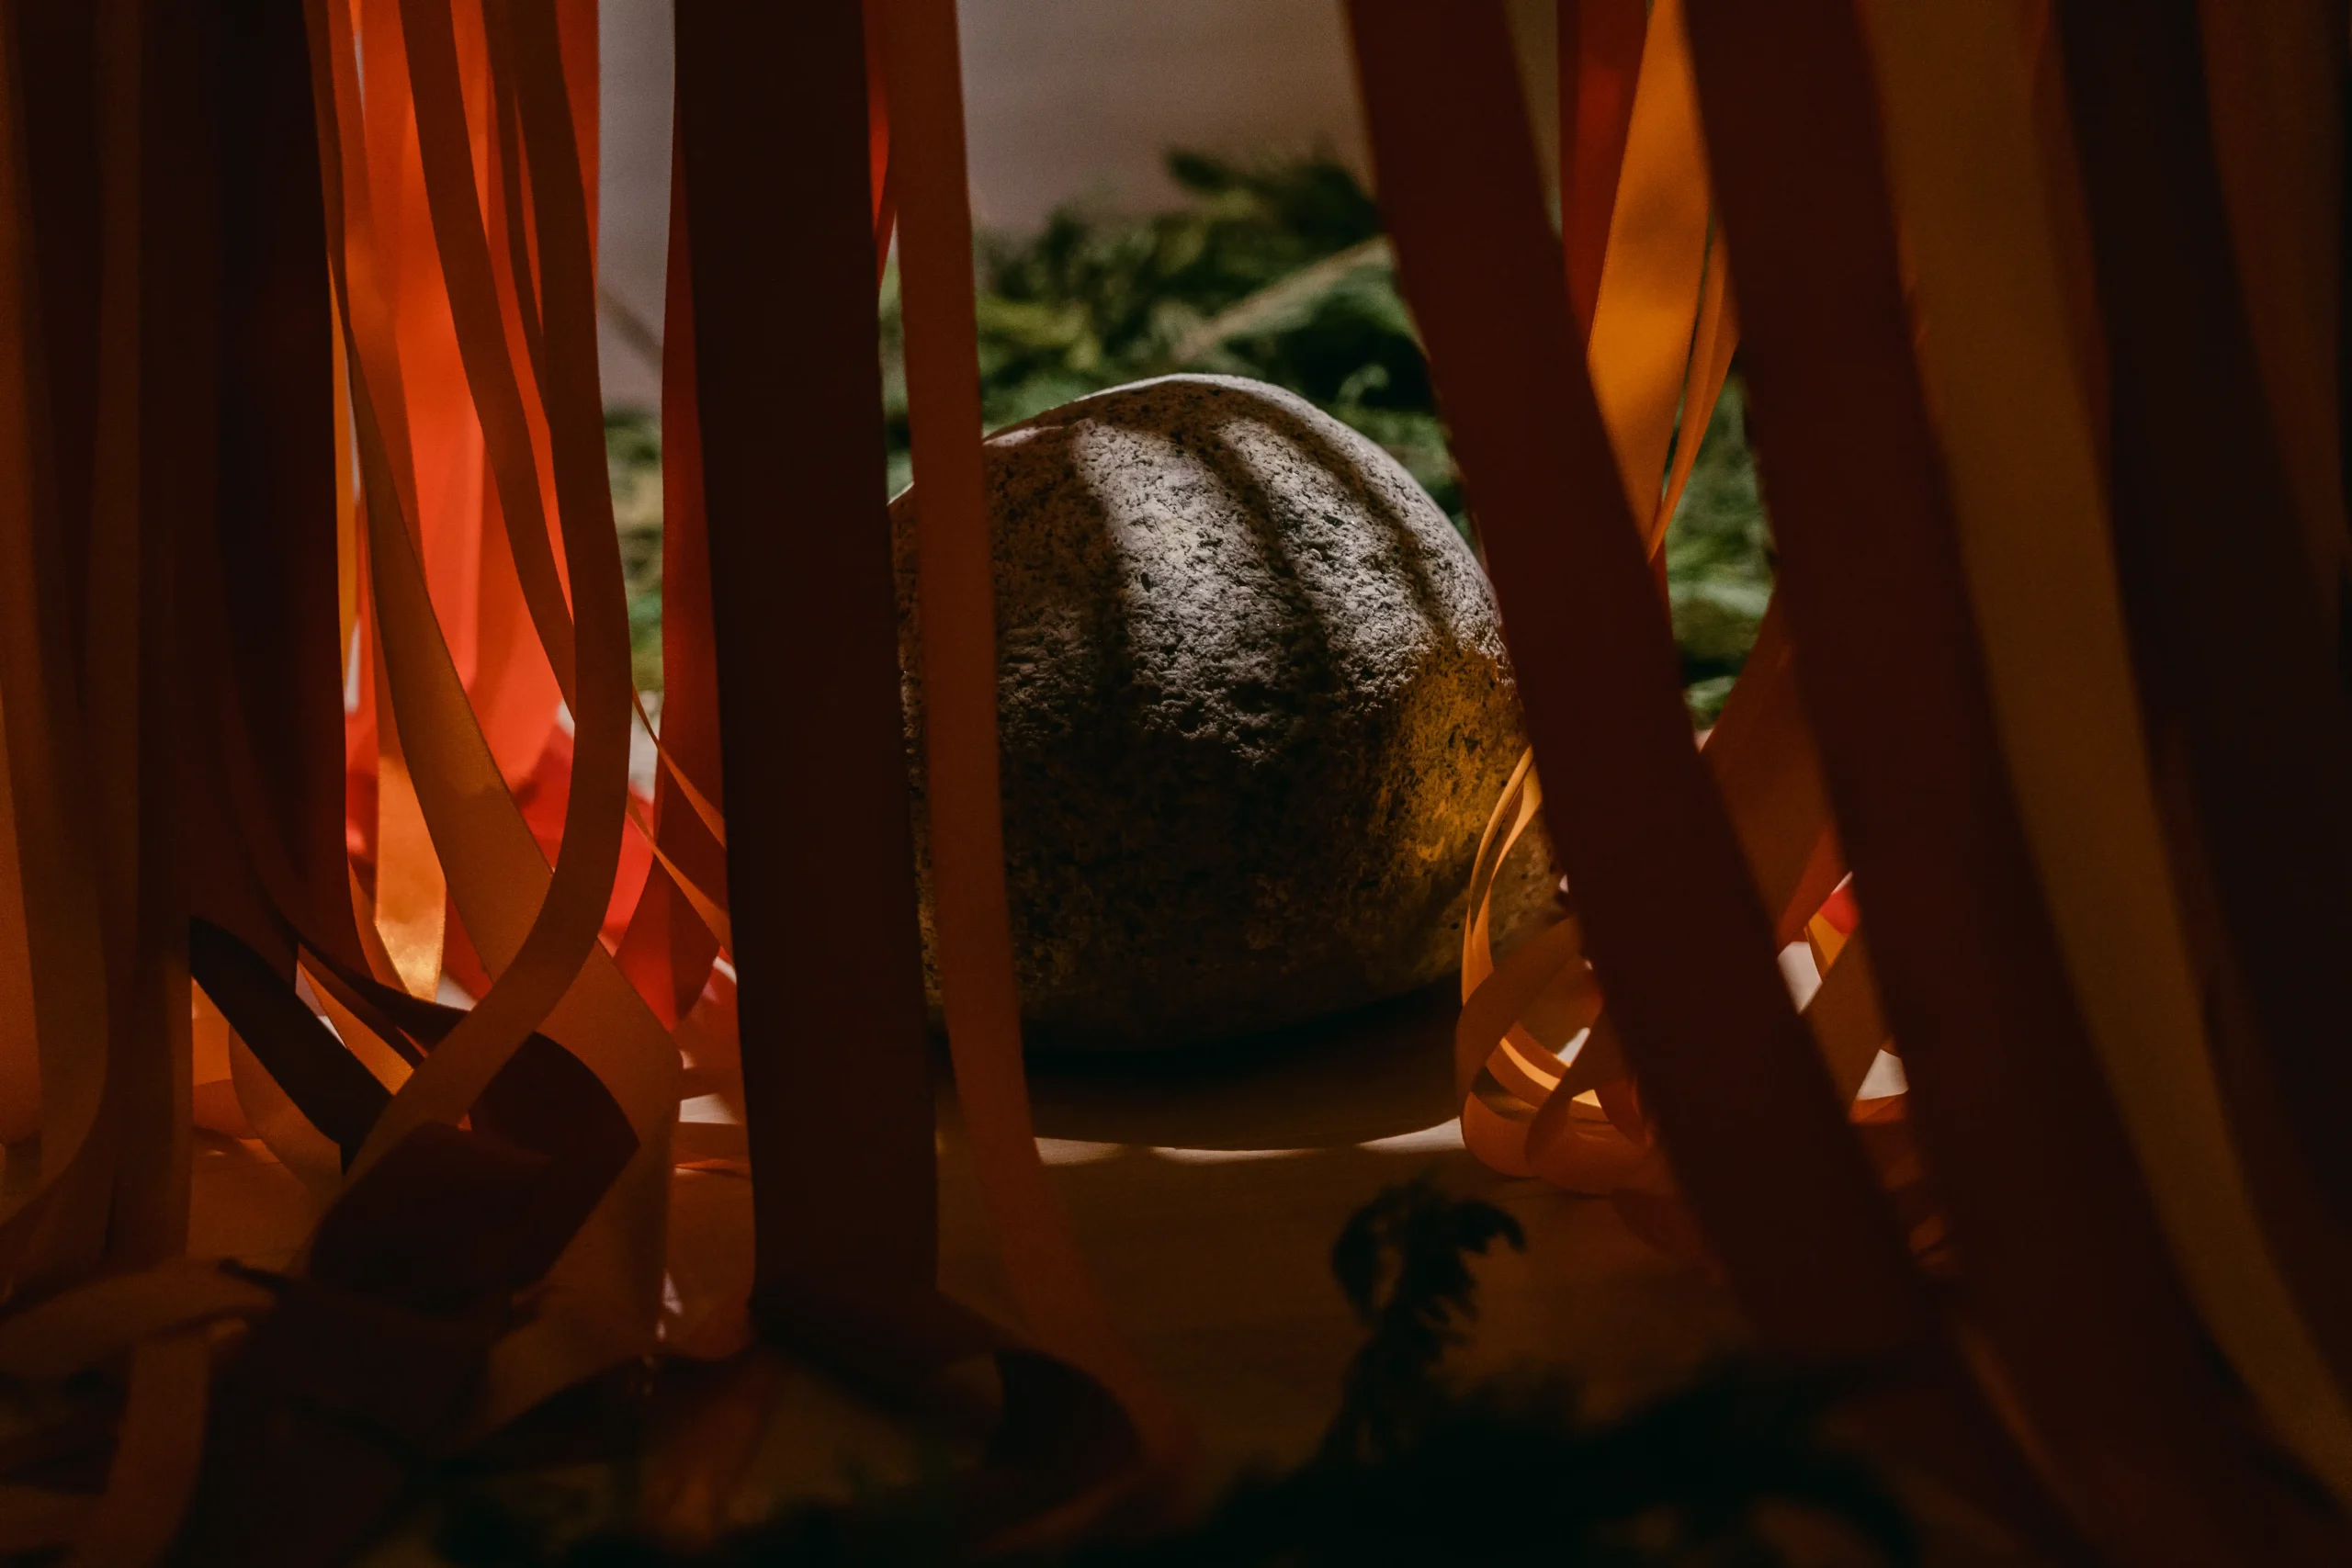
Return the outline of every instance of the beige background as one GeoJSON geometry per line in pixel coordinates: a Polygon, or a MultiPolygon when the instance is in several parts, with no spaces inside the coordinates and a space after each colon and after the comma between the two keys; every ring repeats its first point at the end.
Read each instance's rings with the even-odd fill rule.
{"type": "MultiPolygon", "coordinates": [[[[1161,168],[1162,152],[1176,145],[1237,153],[1326,148],[1362,168],[1364,150],[1339,0],[963,0],[960,15],[965,62],[968,152],[976,219],[982,226],[1014,231],[1034,228],[1056,203],[1081,194],[1125,209],[1149,209],[1176,197],[1161,168]]],[[[602,344],[608,403],[658,403],[658,374],[621,318],[628,315],[658,331],[663,290],[672,71],[670,0],[601,0],[602,96],[601,253],[604,288],[617,309],[607,309],[602,344]]],[[[1540,143],[1549,158],[1552,135],[1550,0],[1512,0],[1540,143]]]]}

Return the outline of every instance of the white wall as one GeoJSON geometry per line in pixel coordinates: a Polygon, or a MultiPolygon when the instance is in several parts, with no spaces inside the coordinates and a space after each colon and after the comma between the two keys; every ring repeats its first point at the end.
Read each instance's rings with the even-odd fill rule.
{"type": "MultiPolygon", "coordinates": [[[[961,0],[968,152],[976,219],[982,225],[1017,231],[1035,226],[1057,202],[1085,195],[1127,209],[1150,209],[1176,197],[1160,166],[1166,149],[1181,146],[1238,153],[1324,147],[1363,167],[1363,138],[1339,0],[961,0]]],[[[605,291],[658,333],[664,276],[672,63],[670,0],[599,0],[602,38],[601,265],[605,291]]],[[[658,402],[658,376],[606,315],[603,353],[607,402],[658,402]]],[[[1530,64],[1549,59],[1551,0],[1513,0],[1513,20],[1530,64]]],[[[1550,141],[1549,80],[1540,67],[1527,73],[1540,143],[1550,141]]]]}
{"type": "MultiPolygon", "coordinates": [[[[673,85],[672,6],[669,0],[599,0],[600,90],[599,270],[601,290],[658,335],[661,329],[666,262],[673,85]]],[[[615,325],[612,310],[600,312],[600,366],[606,404],[659,405],[659,367],[615,325]]]]}

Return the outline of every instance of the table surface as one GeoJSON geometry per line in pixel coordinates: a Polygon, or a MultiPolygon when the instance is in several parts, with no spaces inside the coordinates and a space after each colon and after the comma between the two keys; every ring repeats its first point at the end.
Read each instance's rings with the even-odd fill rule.
{"type": "MultiPolygon", "coordinates": [[[[1429,1172],[1448,1190],[1496,1202],[1524,1227],[1525,1253],[1499,1249],[1476,1262],[1479,1315],[1449,1367],[1460,1378],[1537,1368],[1567,1374],[1591,1414],[1606,1415],[1672,1389],[1746,1342],[1730,1298],[1705,1269],[1666,1257],[1634,1236],[1609,1202],[1488,1171],[1461,1146],[1450,1079],[1454,996],[1435,989],[1283,1037],[1169,1055],[1035,1060],[1029,1080],[1041,1155],[1120,1332],[1196,1429],[1200,1496],[1250,1467],[1289,1466],[1310,1454],[1336,1405],[1344,1368],[1363,1334],[1329,1272],[1329,1247],[1348,1216],[1386,1186],[1429,1172]]],[[[780,1352],[762,1347],[720,1365],[663,1372],[631,1494],[690,1536],[917,1475],[922,1445],[902,1419],[780,1352]],[[731,1444],[743,1457],[716,1494],[705,1479],[664,1479],[666,1455],[731,1444]]],[[[942,1284],[957,1298],[1008,1323],[1017,1322],[999,1269],[943,1060],[940,1107],[942,1284]]],[[[432,1562],[429,1520],[420,1517],[366,1554],[370,1568],[432,1562]]],[[[1960,1538],[1931,1522],[1928,1561],[1940,1565],[2007,1560],[1971,1527],[1960,1538]]]]}
{"type": "MultiPolygon", "coordinates": [[[[1464,1377],[1531,1365],[1567,1372],[1595,1412],[1613,1410],[1671,1388],[1744,1341],[1729,1298],[1704,1270],[1665,1258],[1632,1235],[1609,1202],[1492,1173],[1462,1148],[1450,1082],[1454,995],[1435,989],[1283,1037],[1166,1055],[1044,1059],[1032,1063],[1030,1091],[1042,1155],[1119,1330],[1196,1428],[1204,1490],[1249,1467],[1292,1464],[1310,1454],[1336,1405],[1343,1371],[1363,1333],[1329,1272],[1329,1248],[1348,1216],[1386,1186],[1430,1172],[1447,1190],[1483,1197],[1512,1213],[1527,1233],[1524,1254],[1499,1249],[1477,1262],[1479,1318],[1451,1365],[1464,1377]]],[[[743,1490],[725,1511],[741,1517],[797,1499],[839,1495],[842,1464],[883,1475],[912,1462],[903,1438],[806,1372],[793,1369],[743,1490]]],[[[941,1280],[957,1298],[1011,1323],[1013,1317],[944,1073],[941,1102],[941,1280]]]]}

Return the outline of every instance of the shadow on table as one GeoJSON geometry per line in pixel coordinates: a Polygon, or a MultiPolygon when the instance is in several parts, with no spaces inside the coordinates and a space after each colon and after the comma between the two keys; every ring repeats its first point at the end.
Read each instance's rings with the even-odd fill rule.
{"type": "Polygon", "coordinates": [[[1308,1148],[1363,1144],[1430,1129],[1448,1121],[1460,1110],[1452,1087],[1452,1033],[1460,1001],[1451,980],[1363,1009],[1272,1033],[1163,1052],[1092,1055],[1066,1052],[1032,1055],[1028,1082],[1037,1133],[1042,1138],[1208,1151],[1308,1148]]]}

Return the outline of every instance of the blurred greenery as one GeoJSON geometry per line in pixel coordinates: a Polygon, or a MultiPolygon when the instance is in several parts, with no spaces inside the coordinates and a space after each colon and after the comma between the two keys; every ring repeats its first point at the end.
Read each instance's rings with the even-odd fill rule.
{"type": "Polygon", "coordinates": [[[662,505],[660,433],[657,416],[640,409],[620,408],[607,411],[605,423],[608,470],[628,603],[633,672],[640,690],[650,694],[662,686],[661,659],[662,554],[662,505]]]}
{"type": "Polygon", "coordinates": [[[1686,698],[1700,727],[1712,726],[1754,641],[1772,587],[1773,550],[1752,454],[1746,438],[1744,386],[1736,376],[1727,381],[1706,431],[1665,543],[1669,606],[1682,665],[1686,698]]]}
{"type": "MultiPolygon", "coordinates": [[[[1244,163],[1179,151],[1168,165],[1187,200],[1176,211],[1125,217],[1082,202],[1059,208],[1033,237],[984,236],[978,246],[976,299],[984,423],[992,431],[1095,390],[1181,369],[1249,376],[1295,390],[1386,448],[1476,542],[1410,316],[1399,296],[1375,204],[1350,169],[1326,155],[1244,163]]],[[[1735,378],[1708,428],[1666,547],[1669,595],[1694,722],[1711,724],[1752,640],[1771,581],[1770,548],[1735,378]]],[[[659,686],[659,434],[655,419],[640,411],[616,410],[606,421],[641,684],[659,686]]],[[[911,477],[896,265],[884,276],[880,328],[889,491],[895,494],[911,477]]]]}
{"type": "MultiPolygon", "coordinates": [[[[1451,513],[1460,514],[1460,496],[1412,324],[1396,293],[1374,203],[1346,166],[1323,157],[1250,164],[1182,152],[1170,156],[1170,173],[1190,199],[1177,211],[1124,219],[1076,203],[1055,211],[1041,233],[1020,241],[990,235],[979,245],[978,313],[984,419],[991,430],[1110,386],[1183,369],[1248,376],[1292,389],[1387,447],[1451,513]]],[[[892,446],[891,490],[905,484],[906,405],[899,361],[900,324],[894,273],[882,299],[886,412],[892,446]]]]}

